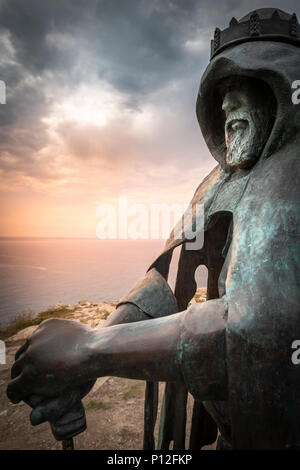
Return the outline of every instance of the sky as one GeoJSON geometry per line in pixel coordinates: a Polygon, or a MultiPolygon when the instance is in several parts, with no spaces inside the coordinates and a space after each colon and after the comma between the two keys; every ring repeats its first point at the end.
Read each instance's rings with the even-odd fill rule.
{"type": "Polygon", "coordinates": [[[75,237],[96,237],[97,207],[102,204],[117,204],[120,197],[127,197],[130,203],[151,204],[184,204],[189,202],[197,186],[216,164],[206,148],[195,114],[195,105],[201,76],[209,62],[210,43],[215,27],[226,28],[233,15],[239,19],[250,11],[261,7],[277,7],[300,16],[299,0],[272,1],[204,0],[0,0],[0,79],[6,83],[6,104],[0,104],[0,236],[75,237]]]}

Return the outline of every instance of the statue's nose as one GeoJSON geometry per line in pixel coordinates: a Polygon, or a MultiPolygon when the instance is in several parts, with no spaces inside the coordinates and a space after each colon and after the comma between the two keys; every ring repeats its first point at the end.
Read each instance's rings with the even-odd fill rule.
{"type": "Polygon", "coordinates": [[[241,101],[238,96],[235,92],[228,92],[225,96],[223,101],[222,108],[224,110],[225,114],[227,114],[232,111],[238,109],[241,105],[241,101]]]}

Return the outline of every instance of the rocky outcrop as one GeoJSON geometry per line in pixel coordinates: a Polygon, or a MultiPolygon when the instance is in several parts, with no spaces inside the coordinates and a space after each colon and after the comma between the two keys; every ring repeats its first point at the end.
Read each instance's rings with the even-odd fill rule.
{"type": "MultiPolygon", "coordinates": [[[[51,316],[56,317],[56,312],[58,313],[64,310],[63,318],[81,322],[95,328],[100,326],[116,308],[117,302],[102,302],[96,303],[83,300],[75,304],[66,305],[59,303],[54,306],[51,310],[51,316]]],[[[34,332],[38,325],[33,326],[29,326],[10,337],[7,341],[11,342],[25,340],[34,332]]],[[[199,288],[190,303],[206,301],[206,288],[199,288]]]]}

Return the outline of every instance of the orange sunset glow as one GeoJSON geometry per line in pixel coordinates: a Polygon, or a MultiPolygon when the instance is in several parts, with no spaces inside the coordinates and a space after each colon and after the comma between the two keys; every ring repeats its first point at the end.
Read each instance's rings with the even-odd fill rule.
{"type": "MultiPolygon", "coordinates": [[[[224,2],[215,9],[209,8],[207,2],[190,1],[186,2],[147,2],[128,1],[91,2],[88,9],[68,2],[61,9],[56,2],[33,2],[35,8],[28,10],[23,1],[14,1],[12,6],[8,7],[9,2],[3,2],[0,33],[1,50],[0,79],[6,83],[6,104],[0,104],[1,133],[0,144],[0,165],[1,217],[0,236],[33,237],[95,237],[97,224],[96,209],[102,203],[117,203],[119,196],[127,196],[132,203],[188,203],[199,183],[215,165],[204,143],[195,114],[195,105],[201,76],[209,60],[210,38],[216,24],[224,27],[228,15],[239,17],[245,10],[243,2],[236,3],[224,2]]],[[[294,2],[290,1],[285,7],[295,11],[294,2]]],[[[267,1],[265,6],[275,6],[279,2],[267,1]]],[[[259,6],[260,2],[255,1],[251,7],[259,6]]]]}

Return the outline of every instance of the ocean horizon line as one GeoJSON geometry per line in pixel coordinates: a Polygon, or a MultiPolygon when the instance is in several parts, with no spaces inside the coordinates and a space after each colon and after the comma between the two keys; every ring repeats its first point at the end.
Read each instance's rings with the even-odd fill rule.
{"type": "Polygon", "coordinates": [[[51,237],[31,236],[0,236],[0,241],[3,240],[87,240],[112,241],[119,241],[142,242],[152,242],[154,241],[161,242],[168,240],[163,238],[155,239],[150,238],[144,239],[140,238],[136,239],[126,238],[127,239],[115,238],[100,239],[97,237],[51,237]]]}

